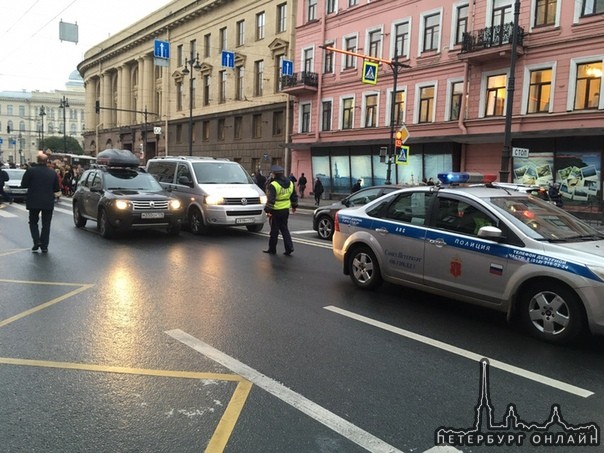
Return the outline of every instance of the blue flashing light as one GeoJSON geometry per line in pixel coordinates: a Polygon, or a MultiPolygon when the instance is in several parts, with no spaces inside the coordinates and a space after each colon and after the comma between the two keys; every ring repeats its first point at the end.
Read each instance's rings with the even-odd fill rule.
{"type": "Polygon", "coordinates": [[[449,185],[453,185],[473,183],[490,183],[496,180],[497,176],[492,174],[486,174],[467,172],[449,172],[447,173],[440,173],[436,176],[442,184],[449,185]]]}

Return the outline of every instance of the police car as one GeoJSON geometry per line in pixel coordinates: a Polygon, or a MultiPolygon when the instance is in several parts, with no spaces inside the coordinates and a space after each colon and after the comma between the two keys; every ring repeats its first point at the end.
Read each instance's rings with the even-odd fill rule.
{"type": "Polygon", "coordinates": [[[164,190],[154,177],[139,167],[139,159],[128,150],[111,149],[103,151],[97,155],[97,163],[83,173],[73,197],[73,219],[76,227],[83,228],[89,219],[95,221],[102,237],[109,238],[117,231],[136,229],[165,229],[170,235],[178,235],[182,226],[184,211],[182,203],[164,190]]]}
{"type": "Polygon", "coordinates": [[[399,190],[359,208],[347,208],[337,212],[333,242],[333,253],[343,266],[343,270],[359,288],[374,289],[383,281],[406,286],[506,312],[509,320],[517,316],[532,334],[544,340],[559,343],[569,342],[585,331],[604,335],[604,235],[565,211],[539,198],[517,190],[487,184],[497,178],[465,173],[438,174],[441,186],[422,186],[399,190]],[[481,187],[467,187],[468,183],[488,182],[481,187]]]}

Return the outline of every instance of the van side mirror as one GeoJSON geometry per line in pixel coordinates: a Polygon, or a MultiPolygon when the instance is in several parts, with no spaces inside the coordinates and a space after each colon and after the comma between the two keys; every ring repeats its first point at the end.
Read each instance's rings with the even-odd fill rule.
{"type": "Polygon", "coordinates": [[[191,187],[193,186],[192,181],[186,176],[180,176],[178,180],[178,183],[181,185],[185,185],[191,187]]]}

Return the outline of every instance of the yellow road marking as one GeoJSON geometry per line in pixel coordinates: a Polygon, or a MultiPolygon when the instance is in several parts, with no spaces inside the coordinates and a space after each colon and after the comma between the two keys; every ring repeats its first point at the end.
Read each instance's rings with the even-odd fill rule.
{"type": "MultiPolygon", "coordinates": [[[[5,326],[13,322],[21,319],[29,315],[49,307],[68,298],[80,293],[90,288],[95,285],[87,284],[65,294],[33,308],[20,313],[16,315],[6,319],[0,322],[0,328],[5,326]]],[[[24,283],[45,284],[40,282],[22,282],[24,283]]],[[[75,284],[68,284],[67,285],[72,286],[75,284]]],[[[60,284],[54,283],[55,286],[60,284]]],[[[1,282],[6,280],[0,280],[1,282]]],[[[53,284],[52,282],[47,284],[53,284]]]]}
{"type": "Polygon", "coordinates": [[[228,405],[209,443],[204,453],[219,453],[224,451],[241,413],[252,387],[252,383],[242,378],[238,384],[228,405]]]}

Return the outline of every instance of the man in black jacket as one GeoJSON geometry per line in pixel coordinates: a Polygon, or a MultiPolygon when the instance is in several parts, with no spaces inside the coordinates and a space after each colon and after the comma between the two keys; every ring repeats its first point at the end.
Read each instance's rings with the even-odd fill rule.
{"type": "Polygon", "coordinates": [[[26,202],[26,207],[29,211],[29,223],[30,231],[33,242],[32,251],[37,251],[40,247],[43,253],[47,254],[50,234],[50,228],[55,202],[55,192],[60,191],[58,176],[55,171],[47,166],[48,156],[40,151],[37,156],[37,164],[27,169],[22,179],[21,187],[28,188],[26,202]],[[41,213],[42,217],[42,229],[40,234],[38,224],[41,213]]]}

